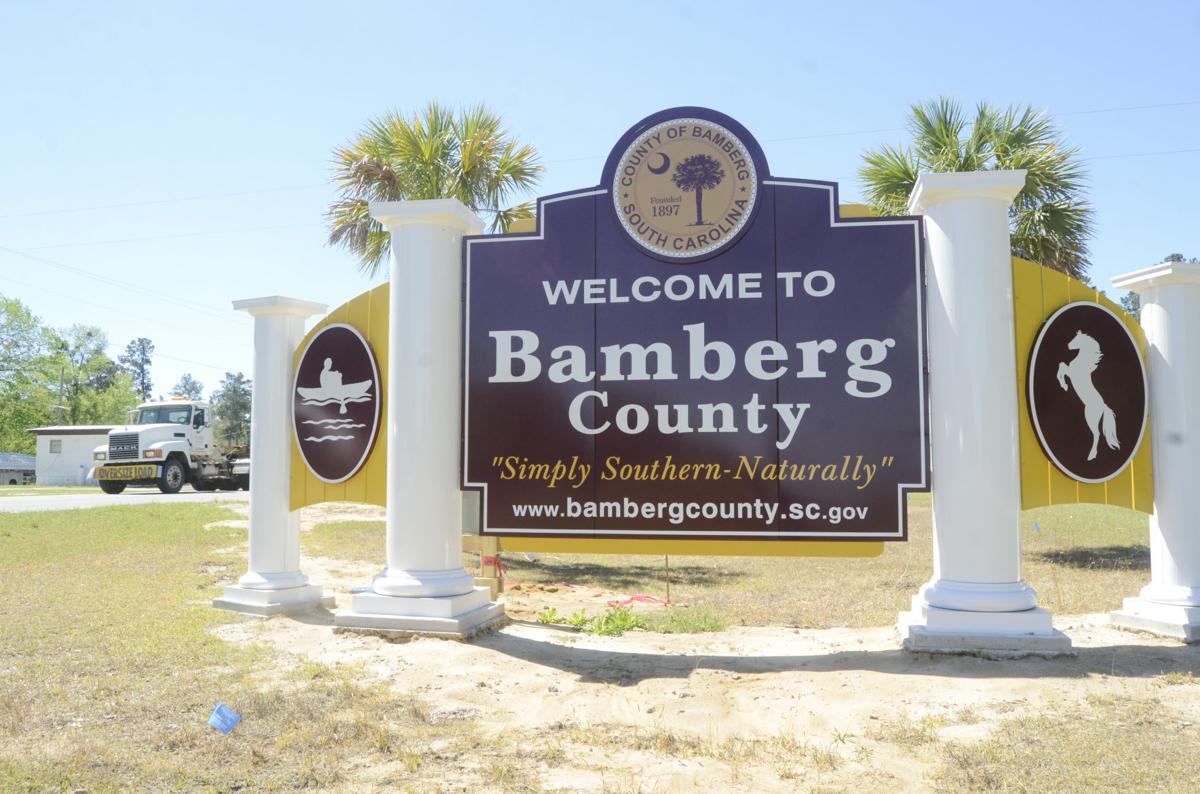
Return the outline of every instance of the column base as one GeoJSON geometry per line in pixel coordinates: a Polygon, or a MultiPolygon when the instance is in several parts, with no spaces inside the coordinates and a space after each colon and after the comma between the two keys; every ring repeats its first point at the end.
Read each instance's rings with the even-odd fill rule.
{"type": "Polygon", "coordinates": [[[213,600],[212,607],[226,609],[254,615],[266,616],[278,614],[293,614],[319,608],[332,608],[336,602],[332,595],[324,595],[322,586],[307,584],[297,587],[269,590],[248,588],[238,585],[226,586],[222,597],[213,600]]]}
{"type": "Polygon", "coordinates": [[[374,593],[384,596],[414,598],[433,597],[437,598],[454,597],[471,593],[475,584],[472,576],[460,567],[446,570],[420,570],[414,571],[387,568],[373,579],[372,586],[374,593]]]}
{"type": "Polygon", "coordinates": [[[1073,654],[1070,638],[1052,626],[1050,613],[1040,608],[1009,612],[987,612],[944,609],[926,604],[921,596],[913,596],[912,610],[899,613],[898,628],[904,649],[919,652],[978,655],[987,657],[1052,656],[1073,654]]]}
{"type": "Polygon", "coordinates": [[[354,593],[349,610],[335,615],[335,626],[341,629],[364,631],[394,635],[412,635],[435,636],[462,639],[484,630],[505,617],[504,604],[488,600],[491,592],[485,587],[474,587],[467,594],[439,597],[410,597],[381,595],[374,592],[354,593]]]}
{"type": "Polygon", "coordinates": [[[1130,629],[1178,639],[1188,643],[1200,643],[1200,606],[1192,606],[1162,603],[1148,600],[1142,597],[1132,597],[1123,599],[1123,608],[1109,613],[1110,624],[1120,628],[1130,629]]]}

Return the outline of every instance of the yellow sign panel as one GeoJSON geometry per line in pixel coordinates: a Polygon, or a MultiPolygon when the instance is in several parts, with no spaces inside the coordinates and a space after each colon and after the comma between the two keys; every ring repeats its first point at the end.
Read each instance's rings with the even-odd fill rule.
{"type": "Polygon", "coordinates": [[[1116,477],[1104,483],[1090,484],[1076,481],[1066,476],[1047,458],[1040,445],[1030,415],[1026,385],[1030,352],[1043,324],[1058,308],[1075,301],[1093,301],[1114,312],[1131,333],[1144,357],[1146,350],[1145,336],[1138,322],[1097,290],[1059,272],[1014,256],[1012,260],[1017,361],[1017,391],[1019,398],[1019,419],[1022,509],[1062,504],[1091,503],[1124,507],[1148,513],[1153,511],[1152,455],[1149,432],[1145,434],[1137,453],[1127,468],[1116,477]]]}
{"type": "Polygon", "coordinates": [[[505,552],[595,554],[709,556],[780,556],[803,557],[876,557],[883,553],[885,544],[879,541],[869,542],[841,542],[819,541],[799,543],[764,540],[688,540],[668,539],[656,540],[638,539],[632,540],[608,539],[521,537],[498,537],[498,549],[505,552]]]}
{"type": "Polygon", "coordinates": [[[367,461],[355,475],[342,483],[328,484],[317,478],[304,463],[294,437],[292,447],[290,508],[294,510],[313,504],[332,501],[348,501],[386,506],[386,440],[384,436],[387,420],[386,396],[388,383],[387,361],[388,349],[389,285],[385,284],[366,292],[336,308],[317,324],[301,342],[294,354],[293,367],[298,366],[300,357],[314,336],[329,325],[340,323],[352,326],[365,338],[380,365],[380,397],[379,436],[367,461]]]}

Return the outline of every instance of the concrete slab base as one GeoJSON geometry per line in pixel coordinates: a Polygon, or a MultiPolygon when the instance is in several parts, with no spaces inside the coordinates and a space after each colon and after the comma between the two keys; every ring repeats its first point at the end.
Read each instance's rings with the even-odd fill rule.
{"type": "Polygon", "coordinates": [[[914,596],[912,610],[899,614],[898,627],[904,648],[911,651],[947,654],[977,655],[992,658],[1016,658],[1026,656],[1049,656],[1074,655],[1070,638],[1053,628],[1050,615],[1046,610],[1037,608],[1015,612],[983,612],[951,610],[927,606],[919,596],[914,596]]]}
{"type": "Polygon", "coordinates": [[[225,587],[223,596],[212,600],[213,607],[262,616],[299,613],[318,608],[332,609],[336,602],[332,595],[324,595],[322,586],[307,584],[297,587],[267,590],[252,589],[234,585],[225,587]]]}
{"type": "Polygon", "coordinates": [[[492,627],[494,623],[505,618],[504,604],[490,601],[490,590],[484,587],[477,587],[463,595],[447,597],[406,597],[384,596],[372,592],[356,593],[352,598],[351,609],[335,615],[334,623],[337,630],[358,630],[396,638],[408,636],[429,636],[464,639],[492,627]]]}
{"type": "Polygon", "coordinates": [[[1162,636],[1175,638],[1189,644],[1200,643],[1200,607],[1164,604],[1150,601],[1139,597],[1124,598],[1122,609],[1109,613],[1109,622],[1116,627],[1146,632],[1162,636]]]}

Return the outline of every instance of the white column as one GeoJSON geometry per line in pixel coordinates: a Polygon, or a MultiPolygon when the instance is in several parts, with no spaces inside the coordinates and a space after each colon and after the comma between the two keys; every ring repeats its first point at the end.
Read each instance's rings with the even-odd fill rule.
{"type": "Polygon", "coordinates": [[[1113,279],[1113,287],[1137,291],[1141,301],[1141,322],[1148,344],[1150,408],[1149,420],[1152,443],[1154,483],[1154,512],[1150,520],[1151,582],[1140,591],[1139,597],[1125,599],[1122,609],[1111,614],[1112,623],[1175,637],[1191,642],[1200,641],[1200,263],[1166,262],[1113,279]]]}
{"type": "Polygon", "coordinates": [[[475,588],[473,577],[461,566],[462,496],[460,485],[462,311],[462,237],[483,232],[481,220],[455,198],[422,201],[374,203],[370,208],[372,216],[386,225],[392,235],[388,369],[386,569],[373,581],[372,592],[355,595],[350,612],[336,616],[339,626],[427,633],[465,634],[503,615],[503,605],[491,603],[488,588],[475,588]]]}
{"type": "Polygon", "coordinates": [[[304,334],[305,318],[325,312],[326,305],[277,296],[234,301],[233,308],[254,316],[254,362],[251,430],[250,516],[248,570],[235,586],[226,586],[224,597],[214,600],[214,606],[258,614],[272,614],[332,604],[332,598],[323,597],[321,586],[308,583],[308,577],[300,571],[299,513],[290,510],[290,485],[292,442],[292,397],[294,353],[304,334]]]}
{"type": "Polygon", "coordinates": [[[921,174],[910,199],[909,212],[925,215],[934,565],[933,577],[914,597],[911,611],[900,614],[899,627],[905,646],[914,650],[959,651],[1051,652],[1070,649],[1069,639],[1052,628],[1049,613],[1036,607],[1036,593],[1021,580],[1019,534],[1020,491],[1016,359],[1008,209],[1025,182],[1025,171],[921,174]]]}

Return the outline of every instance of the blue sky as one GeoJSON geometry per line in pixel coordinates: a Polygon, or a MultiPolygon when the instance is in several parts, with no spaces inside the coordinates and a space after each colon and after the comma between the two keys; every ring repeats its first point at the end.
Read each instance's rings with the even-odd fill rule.
{"type": "Polygon", "coordinates": [[[905,141],[902,122],[909,104],[944,93],[965,102],[1029,103],[1049,111],[1088,161],[1097,220],[1092,277],[1102,287],[1116,274],[1154,263],[1172,251],[1200,257],[1200,227],[1193,193],[1200,182],[1200,4],[1193,2],[1012,2],[997,4],[947,3],[549,3],[100,3],[4,2],[0,12],[0,294],[22,299],[50,325],[91,324],[104,328],[116,354],[132,337],[147,336],[156,343],[155,390],[165,392],[188,370],[211,390],[226,370],[252,372],[252,323],[228,309],[231,300],[276,293],[337,305],[370,287],[346,253],[326,247],[322,213],[335,194],[328,184],[330,151],[384,110],[413,111],[432,98],[451,105],[484,101],[542,153],[546,168],[541,195],[596,184],[605,156],[624,130],[651,112],[685,103],[709,106],[737,118],[760,140],[775,175],[840,181],[844,202],[859,196],[855,175],[865,148],[905,141]]]}

